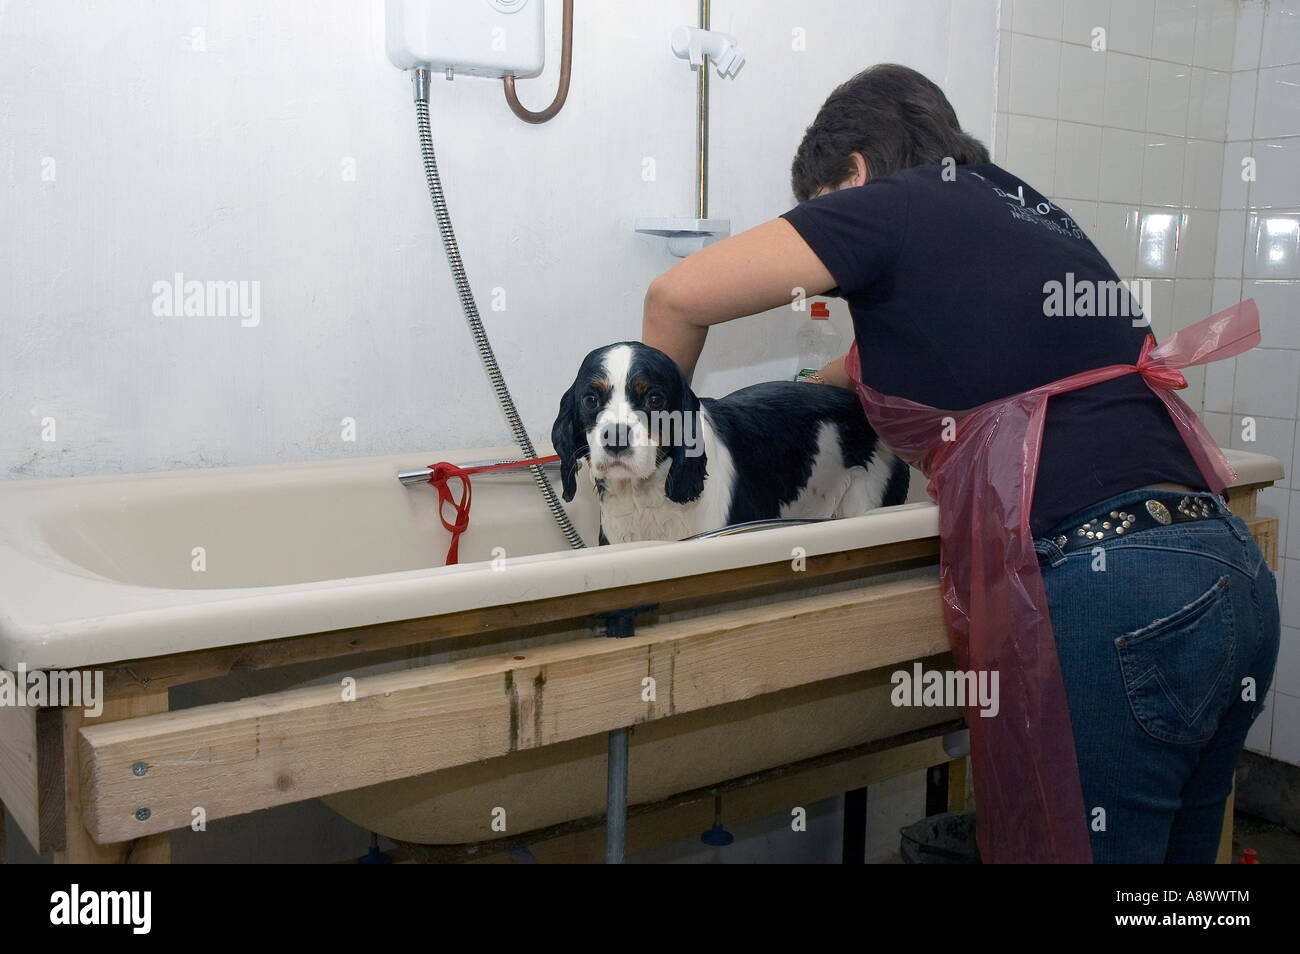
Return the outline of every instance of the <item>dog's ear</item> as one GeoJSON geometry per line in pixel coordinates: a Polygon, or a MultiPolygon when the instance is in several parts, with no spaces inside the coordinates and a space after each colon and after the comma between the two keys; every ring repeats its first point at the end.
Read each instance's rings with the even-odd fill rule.
{"type": "Polygon", "coordinates": [[[671,466],[666,479],[665,492],[669,499],[677,503],[686,503],[699,497],[703,491],[707,468],[707,461],[701,424],[700,402],[682,378],[682,425],[680,434],[675,435],[670,452],[671,466]]]}
{"type": "Polygon", "coordinates": [[[570,387],[561,398],[559,411],[552,430],[552,443],[560,461],[563,501],[568,502],[572,501],[576,493],[576,471],[581,459],[590,452],[584,435],[581,430],[575,407],[574,387],[570,387]]]}

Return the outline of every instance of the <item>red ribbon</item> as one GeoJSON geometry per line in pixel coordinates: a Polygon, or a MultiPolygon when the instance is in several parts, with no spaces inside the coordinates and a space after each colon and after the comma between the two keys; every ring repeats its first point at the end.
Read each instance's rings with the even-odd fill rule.
{"type": "Polygon", "coordinates": [[[451,542],[444,565],[458,564],[458,549],[459,537],[468,529],[472,489],[469,477],[473,474],[499,470],[516,469],[559,460],[558,455],[465,468],[449,462],[440,462],[430,466],[431,475],[428,481],[437,490],[439,498],[439,518],[451,535],[451,542]],[[448,479],[459,479],[461,483],[461,492],[458,499],[454,497],[447,484],[448,479]],[[451,503],[455,511],[455,520],[448,521],[444,507],[445,503],[451,503]]]}

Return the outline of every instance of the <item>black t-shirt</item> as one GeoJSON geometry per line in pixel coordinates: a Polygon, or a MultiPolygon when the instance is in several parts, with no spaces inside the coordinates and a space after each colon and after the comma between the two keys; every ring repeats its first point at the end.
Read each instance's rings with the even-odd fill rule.
{"type": "MultiPolygon", "coordinates": [[[[812,248],[838,284],[829,294],[845,298],[852,314],[864,382],[878,391],[944,409],[963,410],[1093,368],[1135,362],[1148,332],[1136,302],[1121,288],[1124,312],[1117,316],[1114,300],[1102,297],[1103,318],[1080,313],[1098,309],[1081,296],[1089,283],[1118,282],[1116,272],[1067,214],[1021,180],[993,164],[952,166],[946,181],[940,165],[919,166],[806,201],[783,215],[812,248]],[[1050,296],[1048,282],[1060,282],[1060,295],[1050,296]]],[[[1162,402],[1136,373],[1049,398],[1031,521],[1034,536],[1042,535],[1070,513],[1112,495],[1157,482],[1171,481],[1203,489],[1206,484],[1162,402]]]]}

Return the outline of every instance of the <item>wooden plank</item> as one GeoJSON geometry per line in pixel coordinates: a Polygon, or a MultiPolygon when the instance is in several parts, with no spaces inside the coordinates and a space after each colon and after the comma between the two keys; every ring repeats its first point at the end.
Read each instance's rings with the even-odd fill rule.
{"type": "Polygon", "coordinates": [[[78,733],[88,727],[165,712],[168,708],[168,691],[137,691],[114,697],[106,693],[100,717],[86,718],[83,708],[62,707],[64,780],[66,833],[63,850],[55,852],[55,863],[79,864],[94,863],[167,863],[170,859],[170,839],[166,832],[142,838],[130,832],[118,839],[122,844],[97,843],[86,829],[87,805],[83,798],[86,793],[82,769],[78,759],[78,733]]]}
{"type": "Polygon", "coordinates": [[[905,580],[645,627],[631,639],[585,639],[357,680],[355,701],[344,702],[336,686],[307,688],[81,729],[81,746],[88,792],[87,825],[98,841],[108,842],[188,825],[193,807],[203,806],[209,820],[383,782],[739,700],[819,680],[877,668],[946,651],[948,642],[937,580],[905,580]],[[655,700],[643,701],[643,678],[656,679],[655,700]],[[151,766],[143,777],[132,776],[131,765],[140,760],[151,766]],[[135,811],[145,805],[151,812],[147,821],[136,821],[135,811]]]}
{"type": "Polygon", "coordinates": [[[948,812],[966,811],[966,790],[968,758],[963,757],[949,761],[949,799],[948,812]]]}
{"type": "Polygon", "coordinates": [[[1235,794],[1235,772],[1233,784],[1226,802],[1223,824],[1215,864],[1231,864],[1233,856],[1233,841],[1235,794]]]}
{"type": "MultiPolygon", "coordinates": [[[[767,693],[734,703],[688,712],[634,726],[629,739],[628,803],[652,803],[729,778],[742,777],[830,752],[849,749],[960,718],[960,710],[891,705],[893,667],[887,667],[767,693]]],[[[321,798],[321,802],[361,827],[397,841],[427,845],[470,844],[500,839],[503,820],[509,833],[542,829],[605,812],[608,738],[600,733],[321,798]]],[[[921,660],[924,670],[949,670],[954,664],[946,653],[921,660]]]]}
{"type": "MultiPolygon", "coordinates": [[[[16,824],[33,847],[40,845],[37,731],[36,727],[37,708],[25,706],[0,706],[0,802],[7,807],[16,824]]],[[[0,814],[0,827],[4,817],[0,814]]]]}
{"type": "MultiPolygon", "coordinates": [[[[423,618],[243,644],[230,647],[126,661],[104,666],[106,692],[175,686],[224,675],[235,669],[265,669],[322,659],[349,656],[568,619],[578,619],[634,605],[664,604],[707,596],[729,594],[791,581],[790,560],[779,562],[565,596],[423,618]]],[[[800,580],[886,567],[938,560],[938,537],[806,557],[806,568],[797,574],[800,580]]]]}
{"type": "Polygon", "coordinates": [[[1229,509],[1236,515],[1245,519],[1255,516],[1256,512],[1257,491],[1262,485],[1250,485],[1246,486],[1226,488],[1225,495],[1229,509]]]}
{"type": "Polygon", "coordinates": [[[1279,522],[1277,518],[1261,517],[1243,518],[1248,528],[1262,551],[1269,566],[1275,573],[1278,568],[1278,552],[1279,522]]]}

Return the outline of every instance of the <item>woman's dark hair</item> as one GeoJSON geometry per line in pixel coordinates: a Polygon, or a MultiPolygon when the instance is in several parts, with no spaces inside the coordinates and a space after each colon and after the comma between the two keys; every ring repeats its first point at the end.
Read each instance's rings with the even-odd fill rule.
{"type": "Polygon", "coordinates": [[[850,155],[857,151],[865,157],[870,177],[885,176],[917,165],[942,163],[949,156],[957,164],[990,162],[986,147],[961,129],[955,111],[940,88],[916,70],[888,62],[865,69],[832,92],[805,133],[792,164],[792,190],[800,203],[827,187],[834,187],[854,173],[850,155]]]}

